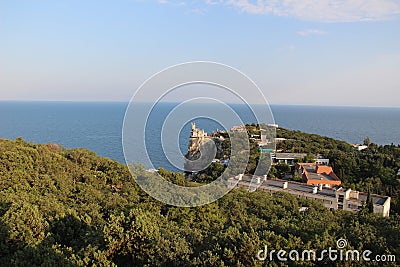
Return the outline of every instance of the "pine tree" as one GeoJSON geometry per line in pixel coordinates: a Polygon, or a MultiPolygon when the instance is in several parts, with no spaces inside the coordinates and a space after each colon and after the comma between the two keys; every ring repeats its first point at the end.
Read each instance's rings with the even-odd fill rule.
{"type": "Polygon", "coordinates": [[[367,200],[366,202],[367,208],[370,213],[373,213],[374,212],[373,201],[370,193],[370,189],[368,188],[367,200]]]}

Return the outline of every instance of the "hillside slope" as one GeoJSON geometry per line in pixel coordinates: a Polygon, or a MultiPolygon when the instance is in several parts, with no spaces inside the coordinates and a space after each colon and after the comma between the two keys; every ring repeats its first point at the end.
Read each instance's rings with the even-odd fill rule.
{"type": "MultiPolygon", "coordinates": [[[[271,249],[313,249],[320,250],[335,246],[337,238],[346,238],[349,243],[348,248],[369,249],[376,254],[400,254],[399,238],[400,234],[400,221],[398,216],[383,218],[364,211],[358,214],[343,212],[332,213],[318,203],[281,193],[271,196],[262,192],[250,193],[240,189],[235,189],[217,202],[196,208],[179,208],[169,206],[154,200],[137,187],[126,166],[99,156],[85,149],[75,149],[69,150],[54,144],[40,145],[26,142],[21,139],[0,141],[0,266],[214,266],[261,266],[274,263],[258,261],[256,253],[266,245],[271,249]],[[302,206],[310,207],[307,212],[298,212],[302,206]]],[[[184,183],[184,175],[160,170],[172,181],[184,183]]],[[[137,175],[144,175],[144,167],[136,166],[137,175]]],[[[299,262],[300,265],[313,266],[313,262],[299,262]]],[[[347,264],[339,261],[340,266],[347,264]]]]}

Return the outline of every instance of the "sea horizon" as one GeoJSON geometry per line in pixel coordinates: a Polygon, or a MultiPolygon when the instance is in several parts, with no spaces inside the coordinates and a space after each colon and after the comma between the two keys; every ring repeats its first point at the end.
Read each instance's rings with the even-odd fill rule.
{"type": "MultiPolygon", "coordinates": [[[[0,101],[0,103],[5,102],[38,103],[108,103],[125,104],[129,105],[130,101],[120,100],[14,100],[4,99],[0,101]]],[[[373,106],[367,105],[337,105],[307,104],[285,103],[269,103],[269,106],[285,106],[308,107],[332,107],[347,108],[345,107],[352,108],[381,108],[396,109],[400,109],[400,106],[379,106],[371,105],[373,106]]],[[[244,105],[244,103],[236,102],[224,102],[224,104],[231,105],[244,105]]],[[[161,101],[158,103],[173,104],[179,104],[183,102],[176,101],[178,102],[166,101],[161,101]]],[[[138,101],[134,103],[145,104],[153,104],[155,103],[144,101],[138,101]]],[[[254,103],[246,103],[248,104],[257,106],[260,105],[264,105],[266,104],[254,103]]],[[[216,102],[209,103],[205,102],[203,103],[195,103],[198,104],[210,104],[212,105],[216,102]]]]}
{"type": "MultiPolygon", "coordinates": [[[[53,101],[0,101],[0,138],[12,139],[21,137],[25,140],[36,143],[56,143],[68,148],[87,148],[101,155],[125,163],[122,146],[122,127],[126,109],[128,102],[115,102],[53,101]]],[[[274,122],[283,128],[321,135],[345,141],[352,144],[361,143],[368,136],[373,143],[380,145],[400,144],[400,108],[394,108],[331,106],[295,105],[278,105],[274,104],[270,105],[274,118],[274,122]]],[[[152,156],[156,167],[164,167],[175,170],[164,156],[159,156],[163,148],[159,141],[161,134],[162,123],[172,108],[180,103],[172,102],[158,103],[156,115],[149,124],[150,130],[146,137],[152,156]],[[148,142],[151,140],[159,140],[154,142],[148,142]]],[[[182,154],[186,153],[188,141],[190,134],[190,125],[186,124],[182,128],[179,138],[179,144],[182,154]]],[[[255,123],[254,119],[244,105],[238,104],[229,104],[235,111],[242,114],[244,123],[255,123]]],[[[202,120],[197,122],[198,127],[210,133],[221,127],[214,122],[202,120]]],[[[206,105],[213,110],[214,104],[210,103],[192,104],[197,108],[206,105]]],[[[215,112],[219,112],[217,107],[215,105],[215,112]]]]}

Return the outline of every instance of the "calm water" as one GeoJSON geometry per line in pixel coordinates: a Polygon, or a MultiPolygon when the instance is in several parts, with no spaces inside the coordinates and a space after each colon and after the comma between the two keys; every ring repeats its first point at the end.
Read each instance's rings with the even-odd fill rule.
{"type": "MultiPolygon", "coordinates": [[[[38,143],[57,143],[69,148],[82,147],[92,150],[103,156],[124,162],[121,141],[121,134],[122,124],[127,103],[49,102],[0,102],[0,137],[11,139],[21,136],[26,140],[38,143]]],[[[276,105],[271,107],[276,123],[283,127],[327,136],[343,140],[352,143],[360,143],[367,136],[374,142],[380,144],[400,144],[400,108],[331,107],[311,106],[296,106],[276,105]]],[[[160,132],[165,117],[175,105],[165,103],[158,106],[151,116],[146,131],[146,141],[152,161],[156,168],[162,166],[170,169],[174,169],[163,155],[160,140],[160,132]]],[[[185,154],[190,130],[190,122],[182,128],[179,137],[179,143],[182,153],[185,154]]],[[[244,106],[234,104],[233,108],[240,114],[243,121],[247,123],[254,123],[254,118],[244,106]]],[[[215,122],[199,118],[196,122],[200,128],[210,132],[222,126],[215,122]]],[[[217,107],[208,104],[207,109],[215,108],[215,112],[219,112],[217,107]]]]}

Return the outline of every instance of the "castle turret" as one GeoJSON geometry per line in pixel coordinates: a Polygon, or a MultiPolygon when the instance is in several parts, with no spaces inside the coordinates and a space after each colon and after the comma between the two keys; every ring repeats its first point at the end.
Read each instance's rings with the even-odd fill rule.
{"type": "Polygon", "coordinates": [[[200,143],[202,143],[207,135],[207,133],[203,130],[197,129],[195,123],[192,123],[191,126],[192,130],[190,138],[190,140],[188,148],[189,152],[197,151],[199,149],[200,143]]]}

